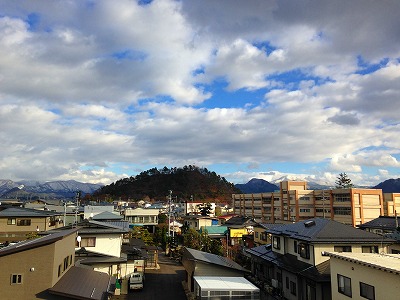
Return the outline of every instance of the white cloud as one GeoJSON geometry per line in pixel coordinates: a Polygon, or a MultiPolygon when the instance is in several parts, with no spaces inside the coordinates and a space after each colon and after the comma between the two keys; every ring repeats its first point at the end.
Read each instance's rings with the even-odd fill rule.
{"type": "MultiPolygon", "coordinates": [[[[3,176],[13,179],[43,179],[68,178],[93,182],[110,180],[129,173],[112,167],[116,164],[133,166],[198,164],[207,166],[218,163],[260,165],[275,162],[330,163],[308,175],[329,179],[337,172],[351,172],[357,182],[379,180],[391,174],[378,171],[400,167],[396,157],[400,152],[398,111],[400,92],[398,84],[400,76],[399,1],[367,2],[359,0],[334,2],[328,1],[213,1],[209,2],[160,0],[139,6],[136,1],[121,0],[117,1],[30,1],[11,5],[3,0],[0,21],[0,102],[1,133],[0,166],[3,176]],[[362,174],[366,167],[376,168],[375,176],[362,174]],[[219,90],[226,87],[226,95],[220,95],[219,90]]],[[[273,175],[254,169],[235,174],[232,178],[273,175]]],[[[290,171],[278,170],[274,174],[290,174],[290,171]]]]}

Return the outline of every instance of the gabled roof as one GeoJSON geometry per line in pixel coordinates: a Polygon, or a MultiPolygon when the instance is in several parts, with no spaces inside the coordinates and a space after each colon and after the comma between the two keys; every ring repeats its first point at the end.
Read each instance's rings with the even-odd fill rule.
{"type": "Polygon", "coordinates": [[[229,258],[213,254],[204,252],[190,248],[185,248],[187,254],[189,254],[190,258],[196,261],[222,266],[227,268],[234,269],[241,271],[248,272],[248,270],[247,270],[229,258]]]}
{"type": "Polygon", "coordinates": [[[252,226],[257,224],[259,224],[252,219],[252,218],[244,216],[234,216],[225,222],[224,225],[230,227],[235,227],[252,226]]]}
{"type": "Polygon", "coordinates": [[[387,244],[394,243],[395,240],[386,238],[376,234],[352,227],[352,226],[328,219],[319,218],[316,218],[302,221],[296,223],[286,224],[282,226],[272,228],[265,230],[270,234],[283,236],[312,243],[330,243],[334,242],[339,243],[364,243],[368,242],[375,243],[383,243],[387,244]]]}
{"type": "Polygon", "coordinates": [[[0,249],[0,256],[4,256],[20,252],[47,245],[55,242],[64,238],[65,237],[75,233],[78,230],[74,229],[71,229],[63,231],[55,232],[35,239],[23,241],[6,247],[0,249]]]}
{"type": "Polygon", "coordinates": [[[359,228],[363,229],[370,228],[374,229],[391,230],[396,230],[397,226],[396,225],[396,218],[391,216],[379,216],[379,217],[372,220],[363,224],[359,225],[359,228]]]}
{"type": "Polygon", "coordinates": [[[18,207],[10,207],[0,211],[0,217],[26,217],[35,218],[35,217],[39,218],[43,218],[53,216],[58,216],[62,215],[62,213],[52,212],[54,211],[39,210],[26,208],[18,207]]]}
{"type": "Polygon", "coordinates": [[[108,296],[114,292],[116,279],[110,276],[105,273],[94,271],[90,269],[73,266],[69,269],[53,287],[48,290],[52,294],[73,298],[77,299],[104,300],[108,299],[108,296]]]}
{"type": "Polygon", "coordinates": [[[77,225],[73,224],[56,229],[57,230],[63,230],[71,228],[76,227],[78,228],[79,234],[107,234],[111,233],[120,234],[129,232],[129,229],[118,226],[111,224],[108,222],[101,222],[92,220],[88,220],[86,219],[81,222],[80,221],[77,225]]]}
{"type": "Polygon", "coordinates": [[[93,216],[92,219],[93,220],[99,221],[110,220],[122,220],[123,218],[123,216],[119,215],[106,211],[102,212],[93,216]]]}

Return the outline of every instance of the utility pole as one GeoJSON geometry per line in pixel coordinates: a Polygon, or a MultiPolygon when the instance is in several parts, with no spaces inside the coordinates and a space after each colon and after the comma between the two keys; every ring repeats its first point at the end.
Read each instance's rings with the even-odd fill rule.
{"type": "Polygon", "coordinates": [[[169,191],[169,196],[168,200],[169,204],[168,221],[168,236],[170,239],[171,223],[171,208],[172,194],[172,190],[169,191]]]}

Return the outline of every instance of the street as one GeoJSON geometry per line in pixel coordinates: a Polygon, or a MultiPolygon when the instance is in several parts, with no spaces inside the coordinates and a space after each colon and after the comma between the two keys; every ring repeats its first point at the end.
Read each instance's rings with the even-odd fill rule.
{"type": "Polygon", "coordinates": [[[180,263],[165,256],[165,253],[159,253],[159,261],[160,269],[157,270],[153,269],[147,269],[145,273],[145,278],[144,289],[141,291],[129,291],[128,295],[113,296],[112,300],[128,300],[132,299],[149,300],[166,300],[170,299],[179,300],[187,300],[186,295],[181,282],[185,279],[185,272],[183,267],[180,263]]]}

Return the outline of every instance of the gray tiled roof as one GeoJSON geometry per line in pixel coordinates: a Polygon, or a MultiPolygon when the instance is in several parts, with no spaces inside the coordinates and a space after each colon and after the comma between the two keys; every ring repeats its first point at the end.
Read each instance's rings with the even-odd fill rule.
{"type": "Polygon", "coordinates": [[[294,223],[268,229],[266,231],[274,235],[279,235],[289,237],[294,239],[317,243],[343,242],[344,241],[354,243],[376,242],[383,243],[393,243],[395,240],[384,238],[380,235],[379,235],[359,229],[353,227],[333,220],[320,218],[316,218],[308,220],[294,223]]]}
{"type": "Polygon", "coordinates": [[[185,248],[192,258],[192,259],[203,262],[218,265],[229,268],[247,272],[247,270],[232,260],[228,258],[221,256],[205,252],[204,252],[190,248],[185,248]]]}
{"type": "Polygon", "coordinates": [[[0,217],[29,217],[33,218],[36,217],[40,217],[59,216],[63,214],[61,213],[60,213],[49,211],[32,209],[17,207],[10,207],[0,211],[0,217]]]}
{"type": "Polygon", "coordinates": [[[119,215],[106,211],[105,211],[93,216],[93,218],[92,219],[97,221],[112,220],[122,220],[123,218],[123,216],[119,215]]]}
{"type": "Polygon", "coordinates": [[[387,230],[394,230],[397,228],[396,223],[396,219],[393,215],[393,217],[389,216],[379,216],[379,217],[360,225],[359,228],[364,228],[362,229],[369,228],[387,230]]]}

